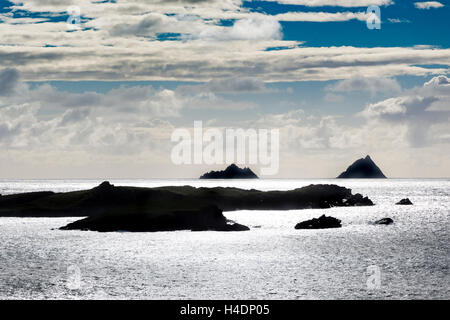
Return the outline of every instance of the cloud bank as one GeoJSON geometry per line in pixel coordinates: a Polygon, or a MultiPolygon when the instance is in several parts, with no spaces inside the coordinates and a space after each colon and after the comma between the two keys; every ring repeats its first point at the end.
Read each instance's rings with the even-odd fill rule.
{"type": "MultiPolygon", "coordinates": [[[[0,146],[3,150],[0,161],[3,168],[9,168],[3,174],[49,177],[69,172],[76,175],[78,170],[97,176],[102,172],[110,177],[120,177],[119,168],[130,177],[165,177],[188,176],[169,162],[171,149],[170,136],[174,129],[181,127],[192,128],[192,117],[188,116],[198,110],[205,112],[218,111],[205,122],[205,126],[223,129],[230,126],[220,116],[221,109],[227,113],[236,111],[232,126],[240,128],[281,128],[280,150],[281,168],[280,177],[292,176],[292,170],[297,170],[297,177],[333,176],[348,162],[348,158],[357,157],[369,152],[392,166],[385,169],[392,176],[441,176],[446,173],[450,175],[446,161],[450,144],[450,78],[443,75],[432,78],[421,86],[406,90],[384,91],[392,97],[360,107],[360,112],[354,114],[350,122],[338,114],[318,115],[298,109],[280,113],[262,113],[254,102],[246,102],[241,99],[235,101],[227,99],[227,93],[231,96],[242,93],[262,94],[269,90],[259,79],[252,79],[213,81],[196,85],[181,85],[173,89],[144,86],[119,87],[104,93],[93,92],[71,93],[59,90],[48,84],[31,87],[21,81],[17,71],[10,69],[0,71],[0,88],[11,79],[10,74],[16,74],[19,78],[8,90],[8,94],[0,96],[0,146]],[[248,109],[255,113],[251,120],[238,117],[240,111],[248,109]],[[309,161],[308,170],[304,171],[297,161],[309,161]],[[38,162],[41,169],[33,171],[38,162]],[[428,159],[424,156],[430,153],[434,155],[428,159]],[[145,167],[148,171],[138,172],[145,167]],[[336,160],[330,164],[330,157],[336,160]],[[402,160],[406,163],[395,163],[402,160]]],[[[353,78],[336,83],[332,88],[341,94],[353,89],[352,84],[356,84],[361,91],[384,90],[386,84],[396,83],[393,79],[353,78]]]]}
{"type": "MultiPolygon", "coordinates": [[[[291,21],[337,22],[355,20],[361,22],[361,28],[365,28],[366,10],[329,12],[299,10],[271,15],[253,11],[242,6],[242,1],[235,0],[217,1],[145,1],[141,0],[105,2],[83,0],[79,1],[23,1],[14,0],[11,12],[0,14],[0,59],[4,64],[20,70],[25,80],[43,81],[52,80],[120,80],[209,81],[215,79],[238,77],[257,77],[266,82],[289,81],[319,81],[347,79],[363,74],[367,77],[390,77],[400,75],[413,75],[420,76],[445,73],[445,68],[431,69],[422,66],[431,64],[446,66],[450,65],[450,50],[444,48],[420,47],[394,47],[362,48],[349,46],[335,47],[306,47],[302,41],[288,41],[283,39],[282,22],[291,21]],[[67,27],[67,8],[70,4],[79,6],[81,14],[79,31],[67,27]]],[[[278,1],[282,3],[293,3],[305,6],[334,6],[347,8],[365,6],[367,2],[347,0],[319,1],[278,1]]],[[[391,1],[369,1],[379,5],[392,5],[391,1]]]]}

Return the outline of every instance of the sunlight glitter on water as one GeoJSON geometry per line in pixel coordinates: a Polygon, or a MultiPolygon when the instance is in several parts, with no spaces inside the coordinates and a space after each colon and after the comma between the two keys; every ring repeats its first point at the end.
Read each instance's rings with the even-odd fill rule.
{"type": "MultiPolygon", "coordinates": [[[[119,298],[140,299],[229,299],[378,299],[383,298],[450,299],[449,242],[450,180],[385,180],[376,182],[363,180],[294,180],[226,181],[206,182],[195,180],[175,181],[112,181],[117,185],[157,186],[177,184],[181,185],[210,186],[219,185],[266,190],[295,188],[313,183],[337,183],[369,196],[377,204],[373,207],[335,208],[323,210],[261,211],[225,212],[226,217],[251,227],[249,232],[207,232],[107,233],[53,230],[77,218],[0,218],[0,298],[39,299],[115,299],[119,298]],[[342,220],[343,227],[339,229],[317,230],[294,230],[295,223],[321,215],[330,215],[342,220]],[[380,268],[380,288],[368,288],[369,266],[380,268]],[[396,222],[390,226],[374,226],[368,222],[389,216],[396,222]],[[407,196],[414,202],[414,206],[397,206],[393,203],[407,196]]],[[[0,181],[0,194],[35,190],[66,191],[93,187],[101,181],[0,181]]]]}

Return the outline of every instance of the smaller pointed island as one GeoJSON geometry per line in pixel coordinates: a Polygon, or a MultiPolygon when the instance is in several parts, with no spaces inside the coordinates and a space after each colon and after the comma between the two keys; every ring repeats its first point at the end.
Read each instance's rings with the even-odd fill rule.
{"type": "Polygon", "coordinates": [[[337,178],[387,178],[383,173],[379,167],[373,162],[373,161],[368,154],[365,158],[361,158],[348,167],[346,171],[340,174],[337,178]]]}
{"type": "Polygon", "coordinates": [[[251,169],[247,167],[243,168],[239,168],[236,164],[232,164],[225,169],[226,170],[220,171],[211,171],[202,175],[199,179],[258,179],[258,177],[251,169]]]}

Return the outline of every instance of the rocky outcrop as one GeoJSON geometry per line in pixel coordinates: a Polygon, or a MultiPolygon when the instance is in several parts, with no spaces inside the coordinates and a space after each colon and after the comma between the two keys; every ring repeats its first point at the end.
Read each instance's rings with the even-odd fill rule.
{"type": "Polygon", "coordinates": [[[225,170],[221,171],[211,171],[202,175],[199,179],[258,179],[257,175],[249,168],[240,168],[234,164],[229,165],[225,170]]]}
{"type": "Polygon", "coordinates": [[[333,217],[328,217],[324,215],[323,215],[318,218],[314,218],[310,220],[305,221],[298,223],[295,227],[295,229],[316,229],[335,228],[340,228],[341,226],[341,220],[337,219],[333,217]]]}
{"type": "Polygon", "coordinates": [[[374,224],[381,225],[387,225],[392,224],[395,222],[390,218],[384,218],[379,220],[378,220],[374,222],[374,224]]]}
{"type": "Polygon", "coordinates": [[[357,193],[346,200],[346,205],[349,206],[372,206],[373,204],[373,202],[366,196],[367,197],[363,197],[361,194],[357,193]]]}
{"type": "Polygon", "coordinates": [[[403,199],[396,203],[396,205],[413,205],[413,204],[410,200],[409,198],[404,198],[406,199],[403,199]]]}
{"type": "Polygon", "coordinates": [[[362,158],[356,161],[348,167],[346,171],[340,174],[337,178],[387,178],[380,169],[372,160],[368,154],[366,158],[362,158]]]}
{"type": "Polygon", "coordinates": [[[114,186],[105,181],[99,186],[92,189],[63,193],[43,192],[12,195],[3,195],[0,199],[0,216],[21,217],[54,217],[93,216],[99,214],[107,214],[113,212],[152,212],[182,210],[195,210],[209,206],[215,206],[223,211],[246,210],[282,210],[320,208],[344,206],[372,205],[372,201],[359,194],[353,195],[350,189],[335,185],[311,185],[289,191],[265,191],[218,187],[210,188],[197,188],[190,186],[175,186],[147,188],[114,186]]]}
{"type": "MultiPolygon", "coordinates": [[[[248,210],[281,210],[319,208],[327,208],[342,206],[373,205],[370,199],[359,194],[353,195],[350,189],[334,185],[311,185],[288,191],[264,191],[217,187],[213,188],[197,188],[189,186],[175,186],[151,188],[125,187],[117,187],[106,181],[93,189],[63,193],[42,192],[13,195],[5,195],[0,198],[0,216],[19,217],[88,217],[65,226],[63,230],[78,229],[82,230],[113,231],[121,230],[130,231],[214,230],[219,231],[239,231],[248,230],[248,227],[227,221],[221,211],[248,210]]],[[[330,217],[320,217],[318,226],[332,225],[330,217]]]]}
{"type": "Polygon", "coordinates": [[[214,206],[210,206],[196,210],[154,211],[150,212],[133,211],[126,214],[119,212],[106,213],[83,219],[69,224],[59,229],[62,230],[86,230],[104,232],[123,231],[138,232],[175,231],[180,230],[203,231],[246,231],[250,229],[246,226],[235,223],[228,220],[224,217],[221,210],[214,206]]]}

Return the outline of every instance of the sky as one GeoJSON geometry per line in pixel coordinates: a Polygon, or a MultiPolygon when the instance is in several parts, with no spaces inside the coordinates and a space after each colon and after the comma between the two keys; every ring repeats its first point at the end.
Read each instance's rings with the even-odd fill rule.
{"type": "MultiPolygon", "coordinates": [[[[170,136],[179,128],[193,129],[194,121],[202,121],[204,129],[212,128],[277,129],[280,133],[278,173],[268,178],[331,178],[336,176],[355,160],[369,154],[389,178],[429,178],[450,177],[450,3],[446,1],[356,0],[278,0],[256,1],[226,0],[77,0],[0,0],[0,179],[56,178],[196,178],[206,171],[224,168],[226,163],[177,165],[170,160],[174,144],[170,136]],[[380,28],[368,28],[369,5],[379,6],[380,28]]],[[[260,164],[247,164],[258,174],[260,164]]]]}

